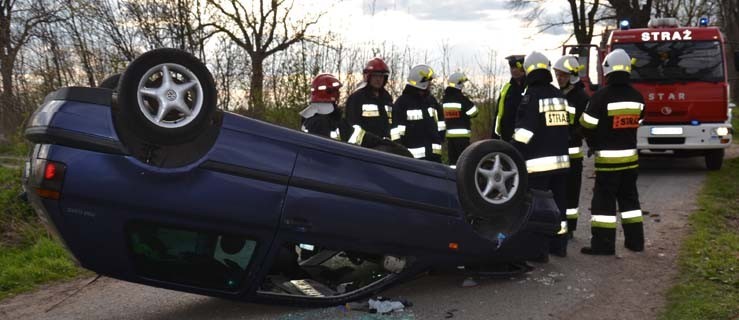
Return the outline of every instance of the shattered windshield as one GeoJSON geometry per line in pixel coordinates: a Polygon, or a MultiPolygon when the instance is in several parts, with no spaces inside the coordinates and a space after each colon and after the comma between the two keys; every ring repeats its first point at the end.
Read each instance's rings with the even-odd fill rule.
{"type": "Polygon", "coordinates": [[[724,80],[723,57],[719,41],[698,41],[692,42],[674,41],[672,42],[653,42],[618,44],[614,45],[614,49],[619,48],[624,49],[635,60],[631,76],[632,80],[638,82],[651,81],[664,82],[687,81],[696,81],[719,82],[724,80]]]}

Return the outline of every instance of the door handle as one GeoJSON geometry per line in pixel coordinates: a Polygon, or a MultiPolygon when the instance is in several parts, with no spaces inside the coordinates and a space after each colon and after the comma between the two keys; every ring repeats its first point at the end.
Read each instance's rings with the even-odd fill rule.
{"type": "Polygon", "coordinates": [[[304,218],[300,217],[296,217],[292,218],[285,218],[284,220],[284,224],[290,228],[296,230],[294,231],[304,232],[309,231],[312,227],[312,223],[308,220],[304,218]]]}

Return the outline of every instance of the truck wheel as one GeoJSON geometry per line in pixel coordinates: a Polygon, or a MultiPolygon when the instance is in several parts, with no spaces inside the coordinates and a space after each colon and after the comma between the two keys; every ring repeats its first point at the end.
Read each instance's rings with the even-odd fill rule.
{"type": "Polygon", "coordinates": [[[192,55],[184,51],[168,48],[163,48],[150,51],[140,56],[129,64],[121,76],[118,85],[118,94],[113,104],[114,119],[117,130],[123,130],[131,133],[147,143],[163,146],[180,144],[194,140],[198,135],[202,134],[216,112],[216,92],[213,77],[204,64],[192,55]]]}
{"type": "Polygon", "coordinates": [[[713,149],[715,150],[710,150],[706,153],[705,157],[705,161],[707,169],[712,170],[720,170],[722,166],[724,155],[724,149],[713,149]]]}
{"type": "Polygon", "coordinates": [[[460,156],[457,163],[457,184],[460,203],[469,217],[479,217],[491,219],[503,218],[506,212],[518,212],[507,210],[517,206],[524,200],[527,189],[527,170],[522,156],[511,144],[498,140],[483,140],[470,145],[460,156]]]}

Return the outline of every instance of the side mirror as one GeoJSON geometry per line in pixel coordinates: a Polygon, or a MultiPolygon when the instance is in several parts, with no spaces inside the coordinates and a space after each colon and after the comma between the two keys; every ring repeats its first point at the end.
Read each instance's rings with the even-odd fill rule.
{"type": "Polygon", "coordinates": [[[739,51],[735,51],[734,54],[734,66],[736,71],[739,72],[739,51]]]}

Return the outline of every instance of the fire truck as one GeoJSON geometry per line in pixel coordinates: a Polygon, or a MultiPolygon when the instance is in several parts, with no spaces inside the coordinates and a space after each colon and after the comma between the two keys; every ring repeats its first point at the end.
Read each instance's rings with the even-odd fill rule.
{"type": "Polygon", "coordinates": [[[628,21],[621,21],[618,29],[610,31],[600,47],[596,47],[598,52],[598,77],[601,84],[606,83],[600,67],[603,58],[614,49],[624,49],[632,58],[631,84],[642,93],[646,103],[644,117],[638,130],[637,147],[641,154],[685,156],[703,156],[708,170],[718,170],[722,166],[725,148],[731,145],[733,129],[731,123],[730,89],[727,79],[727,63],[724,38],[719,28],[708,26],[707,19],[703,17],[697,27],[680,27],[676,18],[656,18],[649,21],[648,28],[630,29],[628,21]]]}

